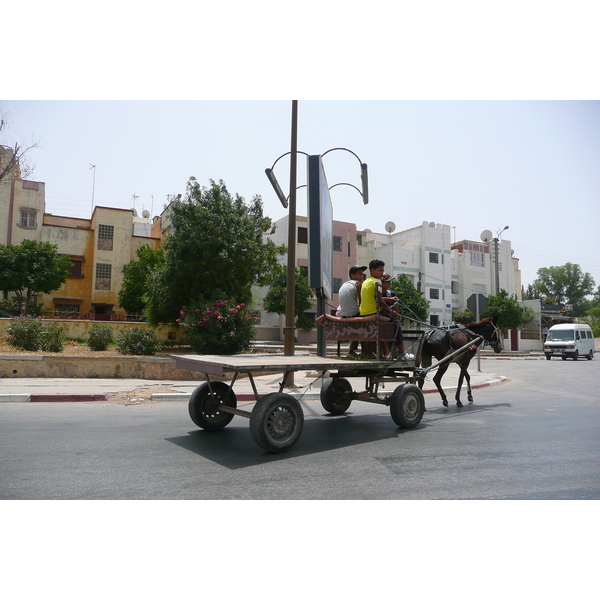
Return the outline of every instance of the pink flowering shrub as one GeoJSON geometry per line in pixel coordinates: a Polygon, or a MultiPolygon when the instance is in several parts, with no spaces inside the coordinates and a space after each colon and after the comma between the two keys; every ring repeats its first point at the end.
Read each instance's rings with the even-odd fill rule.
{"type": "Polygon", "coordinates": [[[180,318],[176,321],[186,329],[186,336],[192,349],[201,354],[211,354],[222,355],[239,353],[247,349],[255,336],[254,324],[257,318],[255,313],[244,304],[239,304],[234,301],[219,300],[214,302],[194,305],[180,311],[180,318]]]}

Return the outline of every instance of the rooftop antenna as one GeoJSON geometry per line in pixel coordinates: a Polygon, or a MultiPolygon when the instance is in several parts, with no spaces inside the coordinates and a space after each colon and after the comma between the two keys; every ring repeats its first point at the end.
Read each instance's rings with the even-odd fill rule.
{"type": "Polygon", "coordinates": [[[137,198],[139,198],[139,196],[138,196],[134,193],[132,196],[133,202],[133,207],[135,210],[135,202],[137,198]]]}
{"type": "Polygon", "coordinates": [[[93,170],[93,178],[92,197],[92,213],[93,211],[94,201],[95,181],[95,173],[96,165],[92,165],[90,162],[90,170],[94,169],[93,170]]]}

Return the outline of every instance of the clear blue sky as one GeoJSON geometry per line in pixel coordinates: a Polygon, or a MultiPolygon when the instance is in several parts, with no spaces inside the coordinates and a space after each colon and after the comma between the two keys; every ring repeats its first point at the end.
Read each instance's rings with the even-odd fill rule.
{"type": "MultiPolygon", "coordinates": [[[[318,155],[333,147],[347,147],[369,165],[370,203],[365,207],[357,191],[343,185],[331,190],[335,219],[354,222],[360,227],[383,232],[386,221],[394,221],[398,231],[418,225],[425,219],[453,226],[453,239],[477,239],[485,228],[495,232],[509,224],[502,238],[510,240],[520,262],[524,284],[531,283],[540,267],[576,262],[600,284],[600,258],[597,251],[600,216],[600,101],[340,101],[299,101],[299,151],[318,155]]],[[[263,171],[290,148],[291,101],[6,101],[1,104],[11,123],[9,137],[15,140],[40,139],[42,147],[30,152],[35,165],[34,179],[46,182],[47,212],[64,215],[90,217],[95,164],[94,204],[147,210],[159,215],[169,194],[184,193],[188,177],[194,176],[204,185],[222,178],[229,190],[250,200],[256,193],[262,197],[266,214],[276,220],[285,214],[263,171]]],[[[323,157],[329,185],[345,181],[360,187],[359,161],[349,152],[335,151],[323,157]]],[[[289,192],[289,157],[279,160],[274,170],[283,189],[289,192]]],[[[298,185],[305,184],[306,158],[299,155],[298,185]]],[[[304,187],[298,191],[298,212],[306,215],[304,187]]]]}

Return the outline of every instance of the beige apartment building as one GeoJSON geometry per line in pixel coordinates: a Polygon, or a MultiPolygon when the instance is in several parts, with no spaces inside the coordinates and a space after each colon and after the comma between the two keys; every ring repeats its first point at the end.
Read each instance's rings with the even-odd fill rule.
{"type": "MultiPolygon", "coordinates": [[[[18,179],[18,168],[10,178],[0,182],[0,243],[6,245],[16,245],[27,239],[48,242],[56,245],[59,254],[69,256],[72,262],[71,272],[62,287],[51,294],[39,294],[35,302],[43,303],[43,311],[67,315],[77,313],[101,320],[126,317],[126,313],[118,304],[117,296],[123,280],[123,267],[130,262],[137,259],[136,250],[145,243],[155,250],[160,242],[160,223],[155,220],[154,227],[148,212],[139,217],[134,209],[122,209],[96,206],[90,219],[84,219],[45,213],[45,183],[18,179]]],[[[0,159],[6,160],[6,149],[0,147],[0,159]]]]}

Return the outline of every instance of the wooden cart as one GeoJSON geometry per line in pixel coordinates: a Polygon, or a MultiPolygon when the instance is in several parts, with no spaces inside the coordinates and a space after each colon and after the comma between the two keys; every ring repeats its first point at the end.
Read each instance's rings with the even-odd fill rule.
{"type": "Polygon", "coordinates": [[[357,400],[389,406],[392,419],[401,428],[414,428],[419,424],[425,411],[424,395],[417,384],[420,377],[424,377],[429,371],[453,359],[455,355],[471,346],[472,342],[425,370],[416,368],[413,362],[371,360],[359,361],[313,356],[288,356],[261,354],[221,356],[203,355],[173,355],[177,367],[204,373],[208,379],[193,391],[189,404],[189,413],[193,423],[206,430],[220,430],[229,424],[235,415],[250,418],[250,434],[260,447],[270,452],[283,452],[289,450],[298,440],[303,430],[304,416],[301,404],[296,397],[283,391],[288,374],[301,370],[317,371],[323,376],[329,373],[321,389],[320,398],[323,408],[331,414],[340,415],[346,412],[353,401],[357,400]],[[247,374],[252,386],[256,403],[251,411],[238,409],[234,386],[238,374],[247,374]],[[279,391],[260,396],[253,375],[283,373],[279,391]],[[365,377],[365,390],[354,392],[348,378],[365,377]],[[400,383],[391,393],[380,393],[379,385],[388,382],[400,383]],[[230,382],[211,380],[211,376],[221,377],[234,374],[230,382]]]}

